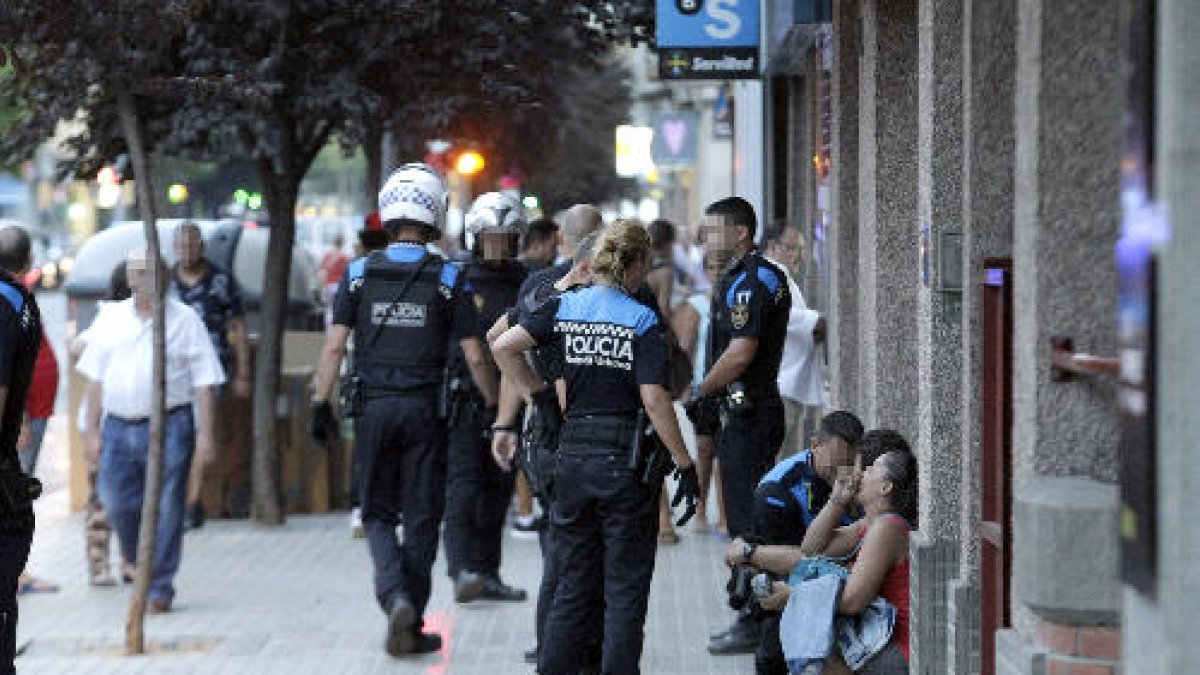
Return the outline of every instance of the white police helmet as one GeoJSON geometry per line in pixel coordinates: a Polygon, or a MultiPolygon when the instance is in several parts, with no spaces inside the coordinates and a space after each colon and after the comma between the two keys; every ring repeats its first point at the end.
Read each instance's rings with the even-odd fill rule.
{"type": "Polygon", "coordinates": [[[522,206],[515,199],[500,192],[487,192],[476,198],[465,217],[466,244],[468,248],[474,250],[479,235],[488,232],[499,234],[511,234],[518,238],[526,222],[522,206]]]}
{"type": "Polygon", "coordinates": [[[446,185],[442,177],[433,167],[423,163],[408,163],[396,169],[385,183],[379,194],[379,217],[389,234],[394,234],[394,229],[401,221],[416,222],[429,228],[435,233],[432,238],[440,237],[443,230],[449,195],[446,185]]]}

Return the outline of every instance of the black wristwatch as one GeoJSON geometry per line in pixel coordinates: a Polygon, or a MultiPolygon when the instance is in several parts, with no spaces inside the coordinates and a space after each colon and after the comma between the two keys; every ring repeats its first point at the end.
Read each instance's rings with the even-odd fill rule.
{"type": "Polygon", "coordinates": [[[744,541],[741,554],[744,562],[748,564],[750,563],[755,552],[758,547],[758,544],[744,541]]]}
{"type": "Polygon", "coordinates": [[[517,429],[514,425],[510,424],[501,424],[497,423],[490,426],[491,432],[509,432],[516,433],[517,429]]]}

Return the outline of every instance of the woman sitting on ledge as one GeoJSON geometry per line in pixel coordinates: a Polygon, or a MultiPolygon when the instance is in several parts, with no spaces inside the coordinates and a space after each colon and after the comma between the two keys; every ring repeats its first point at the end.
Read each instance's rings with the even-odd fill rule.
{"type": "MultiPolygon", "coordinates": [[[[802,558],[811,556],[844,557],[851,556],[850,573],[837,602],[837,614],[859,615],[875,597],[881,596],[898,609],[891,641],[856,671],[851,671],[836,650],[822,672],[835,675],[852,672],[882,675],[908,674],[909,649],[909,581],[908,536],[917,519],[918,476],[916,459],[904,438],[894,430],[875,430],[865,434],[860,445],[860,456],[854,468],[839,475],[827,504],[810,526],[800,546],[758,546],[747,562],[742,555],[742,542],[736,539],[730,546],[731,563],[749,564],[777,575],[788,575],[802,558]],[[851,525],[838,527],[846,510],[856,500],[864,508],[865,516],[851,525]]],[[[775,582],[773,594],[760,601],[765,609],[783,610],[792,589],[785,582],[775,582]]]]}

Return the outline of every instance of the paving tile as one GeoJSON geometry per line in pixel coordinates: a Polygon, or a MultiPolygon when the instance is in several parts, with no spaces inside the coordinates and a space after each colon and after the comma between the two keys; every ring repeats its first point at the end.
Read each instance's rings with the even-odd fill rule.
{"type": "MultiPolygon", "coordinates": [[[[503,574],[508,582],[531,591],[527,603],[454,605],[442,555],[435,567],[434,592],[427,615],[430,625],[444,634],[447,644],[441,653],[417,659],[393,660],[382,651],[384,619],[373,599],[369,558],[364,541],[350,539],[345,514],[292,516],[282,528],[262,528],[243,521],[212,521],[185,536],[183,562],[177,581],[176,611],[146,618],[149,641],[212,641],[206,654],[169,652],[134,658],[115,655],[122,644],[129,586],[101,589],[87,586],[81,514],[68,513],[63,445],[56,440],[63,420],[56,419],[42,458],[47,493],[38,503],[38,526],[29,569],[63,586],[60,593],[21,597],[18,642],[28,650],[17,662],[19,672],[43,675],[112,675],[196,673],[246,674],[364,674],[487,675],[534,672],[523,660],[523,651],[533,645],[534,603],[541,565],[536,539],[505,538],[503,574]]],[[[720,560],[725,542],[712,536],[685,532],[679,545],[660,547],[651,597],[642,670],[649,675],[754,673],[751,656],[711,657],[704,648],[709,632],[729,622],[733,615],[723,606],[726,572],[720,560]]]]}

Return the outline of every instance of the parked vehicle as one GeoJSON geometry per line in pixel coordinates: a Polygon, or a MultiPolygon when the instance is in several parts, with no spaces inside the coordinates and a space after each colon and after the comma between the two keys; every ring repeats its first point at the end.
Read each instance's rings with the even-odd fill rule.
{"type": "MultiPolygon", "coordinates": [[[[200,228],[206,244],[206,256],[215,264],[232,272],[242,290],[249,330],[254,333],[258,331],[269,229],[246,229],[240,221],[226,220],[216,221],[202,220],[160,219],[158,223],[160,246],[168,264],[175,262],[174,233],[183,222],[195,222],[200,228]]],[[[112,271],[131,251],[145,243],[143,227],[141,221],[126,221],[117,223],[91,237],[79,247],[65,285],[69,303],[69,317],[78,331],[86,328],[95,316],[97,301],[106,297],[112,271]]],[[[317,262],[302,246],[293,249],[293,262],[288,282],[288,302],[287,327],[300,329],[321,328],[321,317],[317,294],[313,284],[317,262]]]]}

